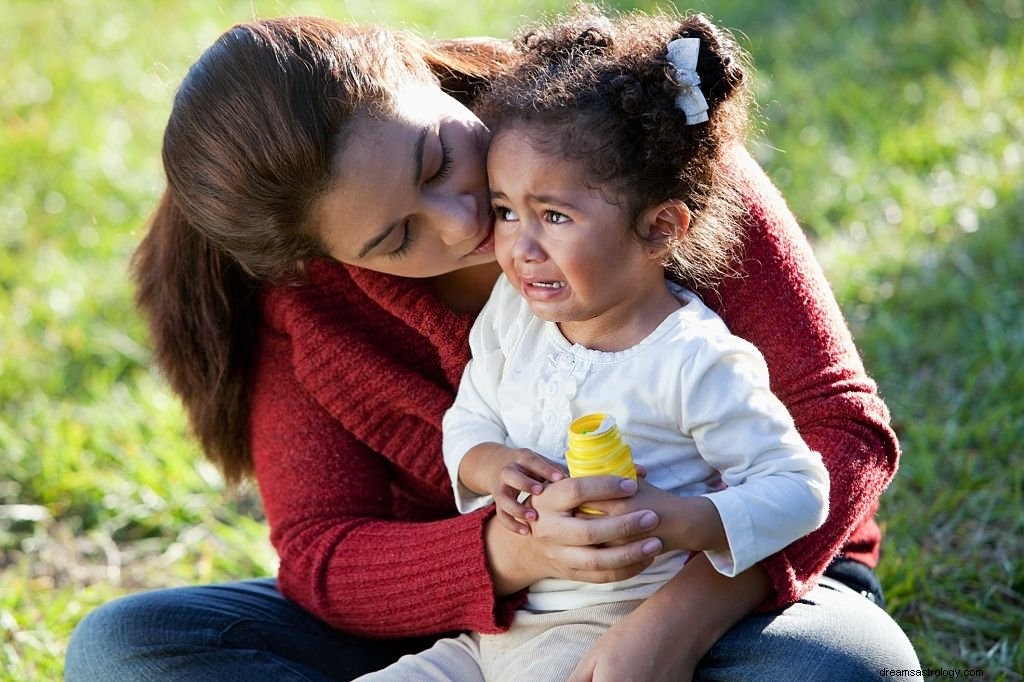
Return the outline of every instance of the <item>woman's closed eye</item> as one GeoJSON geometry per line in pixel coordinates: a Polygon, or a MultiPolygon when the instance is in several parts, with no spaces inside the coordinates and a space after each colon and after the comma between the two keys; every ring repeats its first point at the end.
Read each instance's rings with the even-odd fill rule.
{"type": "Polygon", "coordinates": [[[410,220],[404,220],[402,227],[403,233],[401,242],[396,248],[384,254],[391,259],[396,260],[401,258],[407,254],[413,242],[410,220]]]}
{"type": "Polygon", "coordinates": [[[445,144],[444,140],[439,137],[440,144],[442,153],[441,158],[441,162],[438,168],[426,181],[429,184],[433,184],[445,178],[450,172],[453,164],[453,160],[450,147],[445,144]]]}

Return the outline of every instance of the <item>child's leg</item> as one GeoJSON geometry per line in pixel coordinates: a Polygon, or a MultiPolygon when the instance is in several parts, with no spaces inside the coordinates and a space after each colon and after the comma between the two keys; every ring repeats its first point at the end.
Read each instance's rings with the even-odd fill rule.
{"type": "Polygon", "coordinates": [[[529,680],[533,682],[560,682],[567,679],[581,658],[608,629],[640,604],[637,600],[591,606],[560,612],[538,613],[518,611],[510,631],[499,635],[480,635],[480,657],[485,677],[490,682],[510,682],[514,680],[529,680]]]}
{"type": "Polygon", "coordinates": [[[484,677],[481,671],[479,636],[471,633],[452,638],[444,638],[439,640],[430,648],[418,653],[404,656],[385,669],[359,677],[357,680],[365,682],[406,682],[411,680],[426,682],[484,682],[484,677]]]}

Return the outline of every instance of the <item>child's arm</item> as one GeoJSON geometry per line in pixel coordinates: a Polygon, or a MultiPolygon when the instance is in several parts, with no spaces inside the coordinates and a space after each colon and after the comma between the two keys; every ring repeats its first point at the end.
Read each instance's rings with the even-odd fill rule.
{"type": "Polygon", "coordinates": [[[694,358],[681,395],[680,423],[684,433],[690,434],[703,460],[719,471],[724,488],[702,495],[700,501],[682,501],[687,507],[665,529],[700,540],[701,545],[688,548],[707,552],[710,562],[725,576],[734,576],[780,550],[821,525],[827,516],[829,479],[819,454],[810,450],[797,431],[788,410],[770,390],[768,372],[760,353],[751,345],[733,336],[710,336],[694,358]],[[704,531],[684,516],[695,513],[705,515],[708,500],[715,506],[727,538],[726,546],[704,536],[704,531]]]}
{"type": "Polygon", "coordinates": [[[467,489],[481,495],[494,496],[499,522],[508,529],[524,535],[529,534],[530,530],[528,523],[537,520],[536,510],[520,501],[521,493],[536,495],[542,494],[546,482],[559,480],[566,477],[566,473],[562,468],[529,449],[514,449],[498,443],[489,442],[473,446],[460,461],[458,469],[458,481],[467,489]]]}
{"type": "Polygon", "coordinates": [[[664,551],[682,551],[726,553],[730,550],[725,526],[717,507],[708,497],[702,496],[681,497],[663,490],[640,479],[638,492],[629,498],[596,502],[588,505],[608,514],[619,515],[645,509],[653,510],[660,520],[654,534],[662,541],[664,551]]]}
{"type": "Polygon", "coordinates": [[[680,497],[643,483],[637,494],[627,499],[590,505],[605,513],[616,514],[651,508],[661,520],[656,533],[667,550],[705,551],[712,564],[724,575],[734,577],[822,524],[828,510],[828,475],[817,453],[812,452],[800,437],[787,410],[770,391],[767,370],[759,353],[746,341],[720,333],[710,333],[689,359],[679,387],[679,429],[691,437],[702,458],[720,473],[723,488],[693,497],[680,497]]]}

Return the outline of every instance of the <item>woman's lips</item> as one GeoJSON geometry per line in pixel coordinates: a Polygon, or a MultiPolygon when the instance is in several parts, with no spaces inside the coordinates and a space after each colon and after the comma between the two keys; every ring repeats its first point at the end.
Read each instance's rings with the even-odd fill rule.
{"type": "Polygon", "coordinates": [[[485,237],[469,255],[479,255],[493,253],[494,249],[494,235],[493,222],[488,224],[487,233],[485,237]]]}

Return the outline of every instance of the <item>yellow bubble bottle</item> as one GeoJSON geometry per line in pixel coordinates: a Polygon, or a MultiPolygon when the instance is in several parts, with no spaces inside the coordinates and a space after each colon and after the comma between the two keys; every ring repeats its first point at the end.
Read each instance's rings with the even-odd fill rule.
{"type": "MultiPolygon", "coordinates": [[[[566,460],[571,477],[578,477],[600,475],[611,475],[637,479],[629,445],[624,442],[612,416],[604,413],[595,413],[580,417],[572,422],[568,430],[568,449],[565,454],[566,460]]],[[[597,510],[580,507],[580,512],[601,515],[597,510]]]]}

